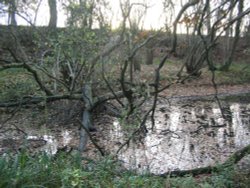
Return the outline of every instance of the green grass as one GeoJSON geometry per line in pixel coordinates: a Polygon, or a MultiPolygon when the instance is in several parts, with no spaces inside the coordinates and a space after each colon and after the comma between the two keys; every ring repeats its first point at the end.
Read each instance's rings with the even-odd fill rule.
{"type": "Polygon", "coordinates": [[[249,63],[237,62],[238,63],[233,63],[230,67],[228,71],[220,71],[216,72],[216,76],[218,81],[225,84],[238,84],[249,83],[250,81],[250,65],[249,63]]]}
{"type": "Polygon", "coordinates": [[[21,99],[24,96],[32,95],[38,90],[38,86],[29,74],[28,72],[23,69],[16,69],[12,68],[14,69],[10,69],[3,71],[0,72],[0,91],[1,89],[0,101],[4,101],[21,99]]]}
{"type": "Polygon", "coordinates": [[[138,188],[142,187],[155,188],[165,187],[178,188],[194,188],[199,187],[203,188],[222,187],[246,187],[248,184],[243,183],[249,183],[249,179],[244,176],[240,179],[239,178],[232,169],[227,169],[218,174],[214,174],[197,179],[190,176],[171,178],[165,178],[149,175],[138,175],[133,172],[125,170],[113,160],[109,157],[101,158],[97,161],[87,160],[83,162],[79,156],[66,155],[63,153],[56,157],[52,157],[45,154],[40,154],[35,156],[31,156],[24,152],[19,153],[21,154],[0,156],[0,188],[9,187],[56,187],[89,187],[87,188],[96,187],[117,187],[122,188],[133,187],[138,188]]]}

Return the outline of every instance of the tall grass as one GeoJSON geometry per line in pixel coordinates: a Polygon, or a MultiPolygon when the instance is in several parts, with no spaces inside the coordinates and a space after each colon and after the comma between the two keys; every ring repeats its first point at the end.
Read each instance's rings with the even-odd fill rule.
{"type": "Polygon", "coordinates": [[[113,160],[110,157],[102,158],[98,161],[84,160],[78,155],[67,155],[63,153],[57,156],[48,156],[45,152],[35,156],[31,156],[25,152],[14,155],[6,155],[0,157],[0,188],[11,187],[54,187],[52,188],[61,187],[117,187],[121,188],[134,187],[147,187],[149,188],[153,187],[157,188],[159,187],[194,188],[199,187],[203,188],[222,187],[241,187],[245,187],[249,186],[245,182],[249,183],[249,179],[245,177],[240,179],[235,176],[235,172],[231,169],[222,170],[219,174],[208,175],[198,179],[190,176],[171,178],[165,178],[149,175],[139,175],[133,172],[125,170],[113,160]],[[240,183],[237,181],[244,179],[244,181],[240,183]]]}

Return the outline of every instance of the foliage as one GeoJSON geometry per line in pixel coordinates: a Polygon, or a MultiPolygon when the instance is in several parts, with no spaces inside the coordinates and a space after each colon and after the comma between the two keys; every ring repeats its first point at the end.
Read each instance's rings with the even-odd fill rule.
{"type": "MultiPolygon", "coordinates": [[[[171,178],[167,178],[167,179],[156,176],[148,175],[137,175],[130,171],[125,170],[116,162],[111,157],[101,158],[97,161],[88,160],[86,159],[82,161],[81,157],[78,155],[73,155],[61,153],[55,156],[48,156],[47,154],[43,153],[32,156],[22,150],[19,154],[13,155],[5,155],[0,157],[0,187],[32,187],[36,186],[45,187],[122,187],[145,187],[156,188],[160,187],[191,188],[200,187],[204,188],[219,187],[237,187],[238,183],[238,179],[236,179],[237,175],[232,169],[225,169],[218,173],[198,178],[190,176],[171,178]]],[[[246,187],[249,180],[245,174],[245,176],[241,175],[241,187],[246,187]]]]}

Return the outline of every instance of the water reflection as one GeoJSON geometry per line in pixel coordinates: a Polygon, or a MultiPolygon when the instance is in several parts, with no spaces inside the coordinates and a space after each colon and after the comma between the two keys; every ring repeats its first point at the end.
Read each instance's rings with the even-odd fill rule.
{"type": "MultiPolygon", "coordinates": [[[[234,151],[245,146],[250,143],[249,131],[250,123],[250,105],[237,103],[227,104],[223,108],[224,119],[218,104],[209,104],[198,102],[194,102],[196,103],[191,105],[187,104],[175,106],[175,105],[167,107],[170,110],[166,110],[166,105],[159,104],[155,119],[156,119],[155,129],[148,132],[144,139],[143,143],[132,144],[129,148],[123,150],[119,156],[120,160],[124,162],[125,167],[131,169],[135,169],[139,172],[143,172],[148,169],[150,172],[160,174],[172,170],[183,169],[189,169],[211,165],[217,162],[225,161],[228,156],[234,151]]],[[[122,133],[122,128],[116,120],[110,133],[113,141],[121,141],[122,133]]]]}
{"type": "Polygon", "coordinates": [[[69,130],[65,130],[61,131],[61,136],[50,135],[44,134],[46,135],[38,136],[29,136],[26,138],[28,142],[29,141],[45,141],[45,142],[44,146],[40,148],[40,150],[52,155],[56,154],[58,150],[58,148],[68,145],[72,139],[72,137],[69,130]],[[61,137],[61,140],[60,138],[61,137]]]}

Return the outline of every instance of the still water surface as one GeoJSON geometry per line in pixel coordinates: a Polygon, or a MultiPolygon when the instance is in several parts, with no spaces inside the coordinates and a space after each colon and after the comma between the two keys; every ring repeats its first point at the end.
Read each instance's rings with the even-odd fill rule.
{"type": "MultiPolygon", "coordinates": [[[[124,147],[119,154],[118,157],[125,167],[142,173],[146,171],[157,174],[161,174],[170,171],[179,169],[183,170],[212,165],[226,160],[233,152],[250,144],[250,103],[228,102],[223,101],[223,115],[217,103],[209,101],[189,101],[171,102],[162,100],[158,105],[155,116],[155,125],[154,130],[150,129],[151,125],[148,121],[148,133],[138,142],[129,144],[129,147],[124,147]]],[[[49,135],[45,134],[38,136],[28,136],[28,140],[33,143],[31,147],[38,147],[42,150],[55,155],[59,147],[63,147],[69,145],[73,145],[77,147],[79,141],[78,130],[65,129],[54,131],[55,135],[49,135]]],[[[98,135],[99,142],[107,150],[114,154],[125,140],[128,138],[126,127],[120,124],[118,119],[106,118],[110,120],[104,123],[104,115],[101,122],[97,127],[102,136],[98,135]]],[[[10,147],[15,146],[20,142],[17,138],[10,136],[11,140],[5,136],[0,136],[1,141],[0,146],[0,154],[9,151],[4,148],[10,144],[10,147]]]]}
{"type": "MultiPolygon", "coordinates": [[[[250,104],[234,103],[228,103],[223,105],[223,116],[220,109],[216,103],[195,102],[192,104],[185,104],[173,105],[159,104],[155,117],[156,121],[155,128],[147,133],[142,143],[132,144],[125,150],[120,153],[119,158],[124,164],[126,168],[136,170],[140,172],[148,171],[152,173],[160,174],[168,171],[181,169],[184,170],[211,165],[214,165],[215,163],[225,161],[230,154],[238,149],[250,144],[250,104]]],[[[111,140],[114,142],[121,142],[124,138],[122,127],[116,119],[113,124],[113,129],[110,130],[111,140]]]]}

